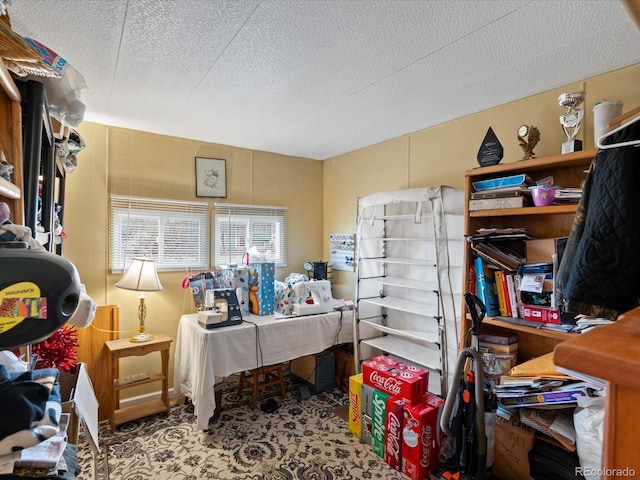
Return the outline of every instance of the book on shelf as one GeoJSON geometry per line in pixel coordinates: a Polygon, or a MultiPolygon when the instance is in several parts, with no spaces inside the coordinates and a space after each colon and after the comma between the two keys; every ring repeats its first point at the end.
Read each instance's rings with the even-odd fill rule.
{"type": "Polygon", "coordinates": [[[485,190],[484,191],[472,192],[469,199],[474,200],[490,199],[499,198],[522,197],[531,197],[531,191],[527,188],[515,187],[517,188],[509,189],[485,190]]]}
{"type": "Polygon", "coordinates": [[[525,393],[519,392],[500,392],[496,391],[496,395],[501,403],[507,407],[521,406],[525,407],[553,405],[555,406],[564,405],[569,406],[576,405],[578,397],[585,397],[589,396],[587,385],[576,385],[574,386],[560,387],[545,391],[539,389],[525,393]]]}
{"type": "Polygon", "coordinates": [[[476,294],[485,305],[487,315],[492,316],[499,315],[499,306],[496,294],[494,277],[490,270],[487,266],[485,261],[480,257],[475,257],[474,262],[474,267],[476,278],[476,294]]]}
{"type": "Polygon", "coordinates": [[[505,334],[495,332],[497,333],[480,333],[478,336],[478,342],[485,342],[495,344],[507,345],[519,342],[518,341],[518,334],[505,334]]]}
{"type": "Polygon", "coordinates": [[[509,297],[509,301],[511,306],[511,316],[515,318],[519,317],[518,307],[520,300],[518,293],[516,290],[516,280],[517,274],[507,273],[505,275],[507,283],[507,292],[509,297]]]}
{"type": "Polygon", "coordinates": [[[478,349],[482,352],[506,354],[513,353],[518,353],[518,343],[513,343],[506,345],[487,342],[479,341],[478,349]]]}
{"type": "Polygon", "coordinates": [[[475,251],[477,255],[501,269],[511,272],[517,272],[525,259],[503,242],[483,242],[480,241],[471,243],[471,248],[475,251]]]}
{"type": "Polygon", "coordinates": [[[553,261],[550,259],[549,261],[541,262],[530,262],[524,261],[521,265],[521,271],[522,275],[529,274],[545,274],[545,275],[553,273],[553,261]]]}
{"type": "Polygon", "coordinates": [[[511,316],[511,308],[508,293],[506,281],[505,274],[502,270],[495,270],[494,275],[496,288],[496,292],[498,300],[500,315],[505,316],[511,316]]]}
{"type": "Polygon", "coordinates": [[[482,228],[477,230],[475,234],[469,235],[467,237],[468,241],[491,241],[524,240],[531,240],[532,238],[524,228],[505,228],[501,229],[497,228],[482,228]]]}

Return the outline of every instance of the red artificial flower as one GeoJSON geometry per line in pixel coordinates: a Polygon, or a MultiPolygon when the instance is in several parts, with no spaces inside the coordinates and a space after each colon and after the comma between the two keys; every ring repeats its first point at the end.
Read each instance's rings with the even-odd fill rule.
{"type": "Polygon", "coordinates": [[[32,355],[36,358],[35,368],[55,368],[69,372],[75,368],[77,363],[77,332],[73,326],[65,325],[53,333],[50,337],[43,341],[32,345],[32,355]]]}

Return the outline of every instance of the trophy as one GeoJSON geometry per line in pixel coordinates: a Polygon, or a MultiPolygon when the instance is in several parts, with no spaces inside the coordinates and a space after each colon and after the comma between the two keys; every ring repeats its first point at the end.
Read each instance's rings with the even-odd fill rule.
{"type": "Polygon", "coordinates": [[[559,117],[560,122],[567,137],[566,141],[562,143],[561,154],[569,153],[582,150],[582,141],[575,139],[581,125],[584,115],[584,109],[577,108],[584,100],[585,92],[581,91],[562,93],[558,98],[559,105],[565,107],[568,111],[559,117]]]}
{"type": "Polygon", "coordinates": [[[502,159],[504,154],[503,148],[492,128],[489,127],[478,152],[477,159],[481,167],[495,165],[499,163],[502,159]]]}
{"type": "Polygon", "coordinates": [[[521,160],[527,160],[533,158],[535,158],[535,154],[533,150],[539,141],[540,139],[540,133],[538,129],[534,126],[521,125],[518,130],[518,136],[519,144],[523,151],[524,155],[521,160]]]}

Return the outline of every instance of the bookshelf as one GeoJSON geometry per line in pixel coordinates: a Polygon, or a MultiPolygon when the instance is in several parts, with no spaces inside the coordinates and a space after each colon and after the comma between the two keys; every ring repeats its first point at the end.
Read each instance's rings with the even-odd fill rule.
{"type": "MultiPolygon", "coordinates": [[[[556,205],[541,207],[510,208],[474,211],[469,211],[468,202],[473,191],[472,184],[477,181],[518,174],[527,174],[535,181],[553,175],[555,183],[564,187],[579,187],[586,178],[586,173],[598,149],[591,149],[562,155],[558,155],[472,169],[465,172],[465,235],[471,235],[481,228],[526,228],[529,235],[536,239],[568,236],[577,210],[577,205],[556,205]]],[[[558,344],[577,335],[568,333],[530,327],[511,323],[495,318],[486,317],[482,325],[483,331],[516,332],[519,337],[519,361],[550,352],[558,344]]],[[[465,258],[464,285],[469,285],[470,265],[474,262],[470,244],[465,246],[465,258]]],[[[470,319],[467,314],[463,319],[460,338],[463,344],[470,326],[470,319]]]]}
{"type": "Polygon", "coordinates": [[[21,102],[21,95],[4,63],[4,60],[0,58],[0,113],[0,147],[8,162],[14,167],[10,182],[0,177],[0,201],[6,202],[10,207],[12,223],[23,224],[23,204],[22,200],[23,182],[22,135],[21,102]]]}

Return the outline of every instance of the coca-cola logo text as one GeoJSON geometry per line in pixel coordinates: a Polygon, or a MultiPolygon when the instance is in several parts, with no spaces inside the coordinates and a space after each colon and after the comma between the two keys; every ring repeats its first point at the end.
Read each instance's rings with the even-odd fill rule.
{"type": "Polygon", "coordinates": [[[399,418],[392,412],[388,414],[387,435],[387,452],[392,455],[396,462],[399,462],[400,452],[400,429],[401,423],[399,418]]]}
{"type": "Polygon", "coordinates": [[[426,468],[430,465],[431,461],[432,441],[432,429],[430,425],[423,425],[421,432],[421,441],[422,453],[420,459],[420,465],[425,468],[426,468]]]}
{"type": "Polygon", "coordinates": [[[392,377],[388,377],[380,375],[377,371],[372,371],[370,375],[370,380],[373,384],[377,386],[383,390],[392,394],[399,394],[401,391],[401,381],[397,379],[392,377]]]}

